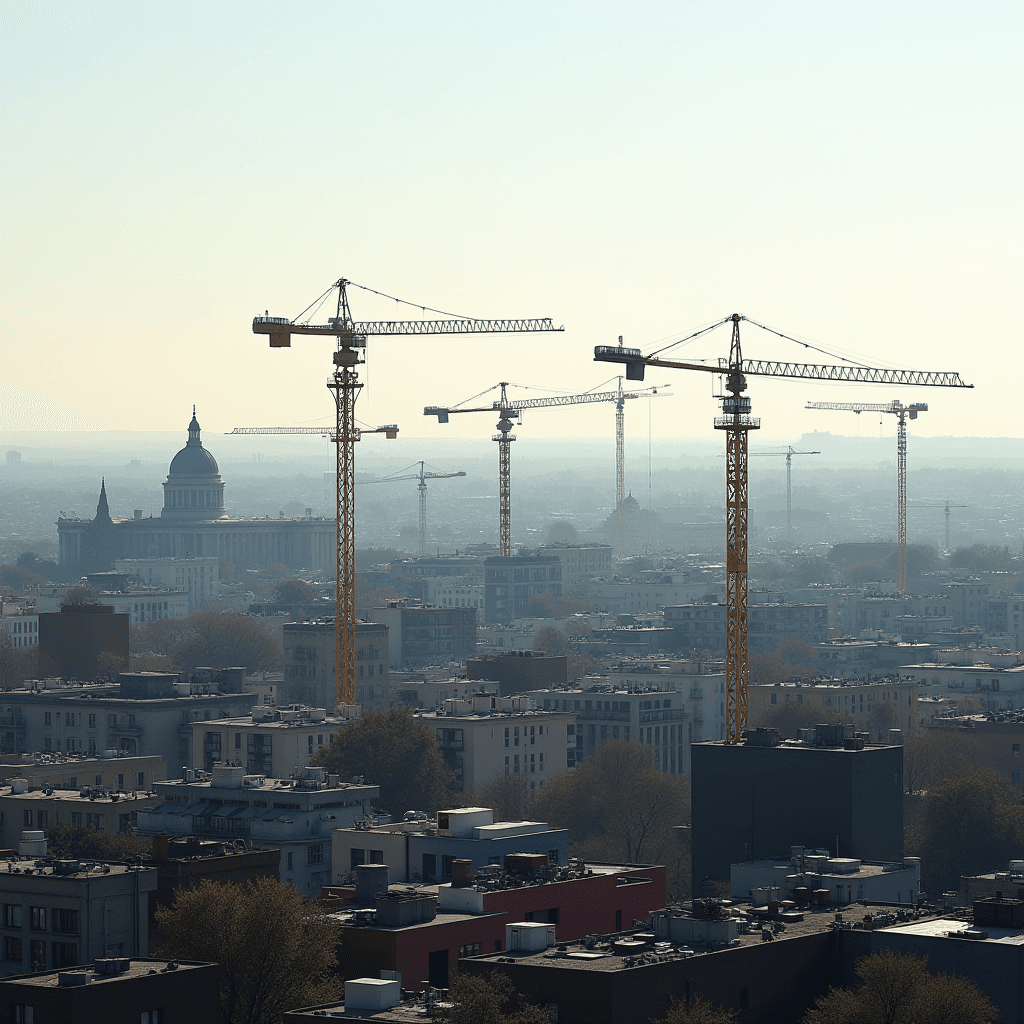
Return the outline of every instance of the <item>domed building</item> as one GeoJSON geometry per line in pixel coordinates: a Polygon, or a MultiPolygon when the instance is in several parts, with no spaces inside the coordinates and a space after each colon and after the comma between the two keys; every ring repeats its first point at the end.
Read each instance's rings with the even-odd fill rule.
{"type": "Polygon", "coordinates": [[[161,513],[161,518],[198,521],[227,518],[224,502],[224,484],[215,458],[201,443],[201,430],[193,405],[193,416],[188,428],[188,439],[185,447],[179,451],[171,461],[167,480],[164,484],[164,506],[161,513]]]}
{"type": "Polygon", "coordinates": [[[334,569],[335,520],[321,517],[243,519],[229,517],[224,503],[225,487],[215,456],[202,446],[200,425],[194,407],[186,444],[172,459],[163,489],[164,501],[160,516],[144,518],[141,510],[135,510],[132,518],[109,516],[106,491],[102,485],[96,520],[66,517],[63,513],[58,521],[59,562],[70,574],[110,570],[115,560],[132,559],[140,563],[161,560],[215,559],[239,569],[261,569],[277,563],[292,569],[334,569]]]}

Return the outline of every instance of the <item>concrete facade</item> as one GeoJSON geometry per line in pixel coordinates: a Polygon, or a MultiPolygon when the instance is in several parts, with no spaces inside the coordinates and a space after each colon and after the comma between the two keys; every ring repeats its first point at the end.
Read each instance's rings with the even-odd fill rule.
{"type": "Polygon", "coordinates": [[[184,559],[165,558],[161,559],[118,559],[113,563],[116,571],[128,574],[146,586],[183,591],[187,596],[187,612],[197,611],[208,601],[219,601],[220,595],[219,560],[214,557],[184,559]]]}
{"type": "Polygon", "coordinates": [[[242,766],[217,765],[211,773],[189,771],[183,780],[158,783],[154,786],[161,801],[157,806],[138,814],[139,834],[165,833],[172,837],[192,836],[222,841],[239,839],[250,840],[256,845],[276,848],[280,854],[280,880],[294,884],[304,895],[317,896],[321,886],[332,881],[332,832],[338,827],[349,827],[371,815],[370,801],[379,796],[379,786],[358,783],[342,784],[337,776],[329,776],[321,769],[303,769],[288,779],[273,779],[258,775],[248,775],[242,766]]]}
{"type": "MultiPolygon", "coordinates": [[[[776,650],[783,641],[791,639],[814,645],[822,643],[829,637],[828,605],[822,604],[780,604],[751,604],[749,608],[749,649],[757,653],[770,653],[776,650]]],[[[676,630],[678,644],[682,648],[697,650],[724,651],[726,632],[726,605],[717,603],[683,605],[666,607],[664,611],[664,624],[676,630]]]]}
{"type": "Polygon", "coordinates": [[[491,864],[502,864],[507,853],[542,853],[551,864],[568,864],[569,831],[565,829],[551,829],[546,823],[523,821],[494,823],[491,808],[459,808],[440,812],[435,819],[415,818],[380,826],[336,829],[332,834],[334,883],[339,884],[352,876],[361,864],[387,864],[389,879],[433,883],[451,881],[454,862],[458,859],[471,861],[474,871],[491,864]]]}
{"type": "Polygon", "coordinates": [[[75,861],[7,861],[0,873],[0,902],[2,909],[3,958],[0,967],[4,975],[20,975],[32,970],[44,970],[90,963],[98,957],[146,956],[148,952],[148,893],[157,888],[156,870],[122,865],[85,865],[75,861]]]}
{"type": "Polygon", "coordinates": [[[374,621],[386,625],[389,631],[391,664],[397,668],[416,668],[432,665],[445,665],[464,662],[476,653],[476,629],[477,611],[470,607],[441,607],[426,605],[412,599],[402,599],[387,602],[385,606],[372,609],[369,614],[374,621]]]}
{"type": "Polygon", "coordinates": [[[576,765],[576,715],[572,712],[538,710],[528,697],[507,697],[479,694],[444,700],[438,710],[417,713],[416,717],[436,733],[444,764],[455,774],[458,792],[476,793],[489,782],[502,775],[527,775],[530,791],[540,790],[548,779],[576,765]]]}
{"type": "MultiPolygon", "coordinates": [[[[284,670],[283,703],[333,709],[336,702],[335,655],[335,621],[331,618],[308,622],[286,623],[283,628],[284,670]]],[[[361,706],[382,712],[388,708],[390,646],[392,634],[387,626],[379,623],[358,621],[356,625],[356,700],[361,706]]]]}
{"type": "Polygon", "coordinates": [[[550,556],[519,556],[486,558],[484,565],[485,606],[484,618],[489,622],[499,622],[506,623],[529,614],[528,608],[530,597],[549,593],[555,599],[563,597],[564,571],[560,558],[550,556]]]}
{"type": "Polygon", "coordinates": [[[0,781],[6,783],[16,778],[24,779],[28,785],[76,790],[86,785],[116,792],[151,789],[154,782],[167,779],[166,761],[160,756],[131,756],[112,751],[101,757],[31,754],[0,757],[0,781]]]}

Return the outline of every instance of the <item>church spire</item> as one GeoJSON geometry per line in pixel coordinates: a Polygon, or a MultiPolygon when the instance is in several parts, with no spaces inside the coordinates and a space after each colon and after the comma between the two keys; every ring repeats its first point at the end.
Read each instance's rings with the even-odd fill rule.
{"type": "Polygon", "coordinates": [[[188,428],[188,437],[187,446],[201,446],[200,431],[201,429],[196,417],[196,408],[193,404],[193,412],[192,419],[188,428]]]}
{"type": "Polygon", "coordinates": [[[101,478],[101,490],[97,506],[96,519],[101,520],[109,521],[110,519],[108,503],[105,488],[105,478],[101,478]]]}

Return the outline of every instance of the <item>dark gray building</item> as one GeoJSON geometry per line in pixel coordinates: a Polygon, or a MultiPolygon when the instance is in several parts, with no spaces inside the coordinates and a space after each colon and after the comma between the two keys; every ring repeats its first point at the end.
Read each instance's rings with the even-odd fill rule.
{"type": "MultiPolygon", "coordinates": [[[[810,644],[822,644],[829,636],[828,607],[824,604],[800,603],[773,603],[769,604],[750,604],[749,609],[749,647],[752,652],[765,654],[775,651],[784,640],[794,639],[810,644]]],[[[724,652],[726,635],[726,605],[721,603],[695,603],[685,605],[669,606],[664,609],[664,625],[675,629],[678,648],[724,652]]]]}
{"type": "Polygon", "coordinates": [[[778,742],[777,731],[755,729],[741,745],[721,742],[694,743],[691,747],[692,850],[692,889],[699,896],[704,882],[729,880],[731,864],[789,853],[793,843],[829,850],[836,856],[886,862],[903,862],[903,750],[901,746],[862,746],[860,740],[847,740],[831,746],[795,741],[778,742]]]}

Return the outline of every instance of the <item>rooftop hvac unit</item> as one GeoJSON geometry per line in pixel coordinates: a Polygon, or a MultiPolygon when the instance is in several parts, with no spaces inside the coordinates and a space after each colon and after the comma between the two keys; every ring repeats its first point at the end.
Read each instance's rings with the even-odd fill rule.
{"type": "Polygon", "coordinates": [[[506,925],[506,946],[507,950],[532,951],[540,951],[556,944],[555,926],[537,922],[518,922],[506,925]]]}

